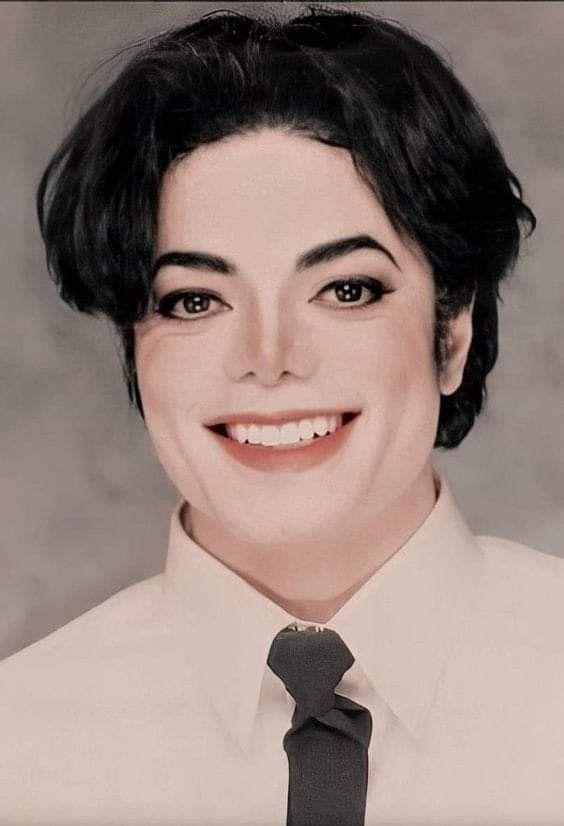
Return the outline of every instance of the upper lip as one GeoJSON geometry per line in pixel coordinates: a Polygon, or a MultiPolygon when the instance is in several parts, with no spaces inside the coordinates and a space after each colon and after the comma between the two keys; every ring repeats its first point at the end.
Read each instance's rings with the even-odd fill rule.
{"type": "Polygon", "coordinates": [[[238,413],[220,415],[204,423],[206,426],[211,427],[222,424],[232,424],[239,423],[246,424],[255,423],[259,425],[278,425],[290,421],[298,421],[304,419],[311,419],[317,416],[328,416],[337,414],[352,413],[359,413],[361,410],[349,408],[345,409],[337,408],[327,408],[323,410],[319,409],[287,410],[279,411],[275,413],[261,413],[249,411],[242,411],[238,413]]]}

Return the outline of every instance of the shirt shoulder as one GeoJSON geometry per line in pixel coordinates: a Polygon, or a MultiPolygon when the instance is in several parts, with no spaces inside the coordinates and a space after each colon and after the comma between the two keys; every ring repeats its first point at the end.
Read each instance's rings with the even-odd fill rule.
{"type": "Polygon", "coordinates": [[[477,536],[476,541],[483,553],[483,608],[492,632],[498,625],[506,631],[511,629],[513,638],[523,643],[546,650],[551,649],[564,652],[564,559],[508,539],[490,536],[477,536]]]}
{"type": "Polygon", "coordinates": [[[134,644],[134,640],[155,632],[153,620],[158,610],[162,588],[163,574],[161,573],[132,584],[120,590],[103,601],[42,638],[0,661],[0,687],[32,671],[36,673],[44,667],[50,669],[64,666],[64,662],[85,665],[87,661],[110,659],[119,651],[123,651],[134,644]]]}
{"type": "Polygon", "coordinates": [[[163,609],[163,573],[124,588],[54,632],[0,662],[0,823],[42,824],[131,822],[131,800],[138,800],[137,822],[160,823],[170,797],[178,796],[182,787],[178,780],[171,781],[177,762],[173,757],[184,747],[181,779],[186,786],[193,736],[198,743],[206,743],[207,714],[193,715],[203,704],[191,662],[163,609]],[[147,777],[155,778],[160,794],[138,797],[147,777]],[[154,805],[146,821],[144,803],[154,805]]]}

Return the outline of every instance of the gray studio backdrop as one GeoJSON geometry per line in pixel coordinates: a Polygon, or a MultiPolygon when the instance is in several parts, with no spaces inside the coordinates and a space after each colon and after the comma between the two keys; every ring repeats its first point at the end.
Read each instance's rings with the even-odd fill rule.
{"type": "MultiPolygon", "coordinates": [[[[169,517],[176,495],[157,463],[139,418],[128,409],[115,342],[106,323],[73,313],[59,300],[46,272],[34,211],[34,193],[38,178],[57,144],[97,85],[88,78],[94,68],[127,44],[223,6],[250,12],[268,9],[289,16],[305,8],[301,3],[119,2],[5,2],[0,4],[1,143],[0,147],[2,298],[0,305],[2,388],[1,445],[0,657],[34,641],[131,583],[163,569],[169,517]]],[[[503,297],[500,360],[489,382],[490,398],[486,411],[459,450],[436,457],[475,531],[509,537],[556,555],[564,555],[564,347],[562,325],[564,314],[564,187],[563,4],[538,2],[372,2],[347,4],[400,20],[444,47],[460,77],[483,105],[539,219],[538,229],[503,297]]]]}

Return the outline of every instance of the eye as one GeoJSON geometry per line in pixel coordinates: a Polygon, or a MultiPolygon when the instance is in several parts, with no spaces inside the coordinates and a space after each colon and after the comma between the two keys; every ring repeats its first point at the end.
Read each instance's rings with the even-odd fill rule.
{"type": "Polygon", "coordinates": [[[322,289],[320,295],[330,290],[334,290],[339,302],[323,302],[329,304],[334,307],[349,309],[360,309],[381,300],[385,294],[393,292],[393,290],[385,286],[382,281],[373,278],[365,277],[358,277],[347,279],[340,279],[332,282],[322,289]],[[362,295],[362,290],[366,290],[369,294],[369,300],[361,304],[357,304],[362,295]]]}
{"type": "Polygon", "coordinates": [[[166,318],[172,318],[180,320],[195,321],[201,318],[207,318],[217,313],[208,313],[211,302],[222,303],[217,297],[210,293],[202,291],[191,291],[177,290],[166,295],[156,302],[156,313],[166,318]]]}
{"type": "MultiPolygon", "coordinates": [[[[190,322],[212,317],[222,311],[209,312],[212,303],[227,306],[222,300],[207,291],[195,290],[176,290],[155,301],[155,312],[166,318],[190,322]]],[[[338,302],[326,301],[322,302],[338,309],[361,309],[382,299],[384,295],[394,291],[385,286],[380,280],[367,277],[358,277],[347,279],[340,279],[332,282],[322,289],[320,295],[334,289],[338,302]],[[358,305],[364,289],[368,294],[368,300],[358,305]]]]}

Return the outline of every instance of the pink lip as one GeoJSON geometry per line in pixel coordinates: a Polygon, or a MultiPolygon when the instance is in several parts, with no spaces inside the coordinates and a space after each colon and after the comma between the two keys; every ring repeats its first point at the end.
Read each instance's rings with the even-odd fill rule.
{"type": "Polygon", "coordinates": [[[243,411],[233,414],[226,414],[204,423],[207,427],[211,427],[222,424],[230,424],[241,423],[246,424],[255,423],[261,425],[280,425],[286,422],[293,421],[297,421],[308,418],[312,419],[318,416],[325,416],[337,414],[343,414],[352,412],[357,413],[361,411],[350,408],[346,409],[329,409],[322,410],[320,409],[285,410],[270,414],[260,414],[256,412],[248,411],[243,411]]]}
{"type": "Polygon", "coordinates": [[[337,453],[347,440],[359,415],[333,432],[323,437],[315,438],[310,442],[291,445],[277,446],[252,445],[247,443],[241,443],[214,431],[210,431],[212,435],[229,455],[240,463],[253,469],[264,471],[287,472],[298,471],[312,468],[326,461],[337,453]]]}

